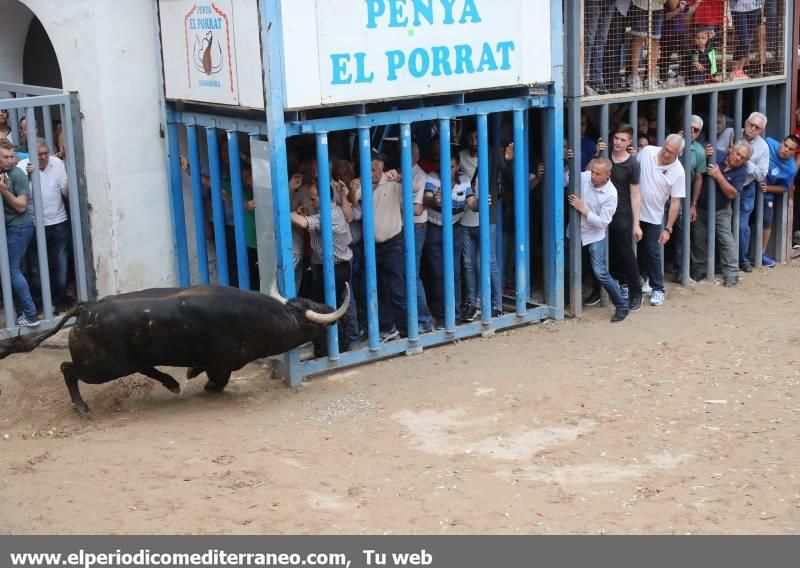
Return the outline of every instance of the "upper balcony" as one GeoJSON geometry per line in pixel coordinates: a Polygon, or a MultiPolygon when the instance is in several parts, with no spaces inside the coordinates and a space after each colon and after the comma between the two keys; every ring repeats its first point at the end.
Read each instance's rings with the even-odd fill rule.
{"type": "Polygon", "coordinates": [[[583,45],[583,68],[581,90],[584,98],[597,99],[677,91],[713,89],[716,84],[733,82],[762,83],[766,79],[784,77],[786,56],[790,33],[788,0],[582,0],[580,10],[569,17],[582,17],[580,28],[568,25],[567,29],[581,29],[583,42],[570,41],[568,45],[583,45]]]}

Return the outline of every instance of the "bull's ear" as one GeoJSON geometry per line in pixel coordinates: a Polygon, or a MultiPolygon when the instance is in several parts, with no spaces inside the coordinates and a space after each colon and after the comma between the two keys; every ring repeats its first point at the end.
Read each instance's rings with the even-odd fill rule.
{"type": "Polygon", "coordinates": [[[284,305],[288,303],[288,300],[281,295],[277,283],[277,277],[273,282],[270,291],[270,296],[274,298],[284,305]]]}

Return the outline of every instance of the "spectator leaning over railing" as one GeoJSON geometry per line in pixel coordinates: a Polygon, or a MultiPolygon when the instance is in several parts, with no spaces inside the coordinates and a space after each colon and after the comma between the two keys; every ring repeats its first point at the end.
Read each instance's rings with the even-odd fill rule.
{"type": "Polygon", "coordinates": [[[746,165],[751,153],[750,143],[741,139],[726,152],[715,150],[709,143],[706,147],[706,156],[714,162],[708,166],[708,177],[714,180],[716,187],[715,210],[709,213],[707,204],[708,198],[702,199],[702,190],[692,194],[692,215],[691,244],[692,278],[698,281],[707,278],[707,229],[710,214],[714,214],[716,248],[718,252],[723,276],[723,284],[728,287],[735,286],[738,282],[737,250],[732,230],[732,202],[742,189],[747,175],[746,165]]]}
{"type": "Polygon", "coordinates": [[[0,193],[3,203],[11,283],[17,310],[21,312],[15,321],[18,326],[36,327],[40,323],[27,281],[21,270],[21,263],[34,232],[34,227],[31,216],[27,208],[30,189],[27,177],[23,171],[15,166],[14,153],[14,145],[6,139],[0,139],[0,193]]]}
{"type": "Polygon", "coordinates": [[[795,154],[800,144],[800,139],[793,134],[788,136],[781,142],[768,137],[766,141],[770,152],[769,170],[764,181],[759,184],[760,189],[764,194],[763,221],[762,265],[768,267],[774,267],[776,262],[766,254],[772,230],[775,209],[774,204],[774,195],[788,192],[794,182],[797,169],[795,154]]]}

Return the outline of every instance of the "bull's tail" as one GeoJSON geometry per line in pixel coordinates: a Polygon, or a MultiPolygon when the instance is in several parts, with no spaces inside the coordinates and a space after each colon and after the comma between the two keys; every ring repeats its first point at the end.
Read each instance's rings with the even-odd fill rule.
{"type": "Polygon", "coordinates": [[[14,353],[30,352],[40,345],[41,343],[61,330],[68,320],[79,315],[86,308],[86,303],[79,303],[66,312],[62,318],[56,326],[50,329],[37,333],[23,335],[19,334],[16,336],[2,340],[0,340],[0,360],[14,353]]]}

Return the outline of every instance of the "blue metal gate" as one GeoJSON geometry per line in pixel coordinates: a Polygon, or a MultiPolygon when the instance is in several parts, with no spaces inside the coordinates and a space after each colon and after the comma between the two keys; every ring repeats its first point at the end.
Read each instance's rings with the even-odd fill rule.
{"type": "MultiPolygon", "coordinates": [[[[287,140],[294,136],[311,135],[315,138],[320,204],[324,297],[327,305],[337,305],[334,271],[329,134],[346,131],[356,136],[362,184],[364,274],[366,279],[367,345],[359,350],[340,353],[336,324],[328,328],[326,357],[302,361],[298,349],[286,355],[284,372],[289,385],[297,387],[305,376],[405,353],[416,354],[429,347],[548,318],[562,319],[564,311],[563,240],[564,229],[563,144],[563,121],[561,79],[561,2],[552,1],[554,83],[536,88],[517,89],[496,100],[471,100],[464,94],[448,97],[446,104],[424,101],[400,110],[368,112],[366,106],[350,107],[346,116],[305,119],[282,108],[284,88],[282,71],[280,1],[260,1],[268,116],[265,123],[167,108],[172,207],[178,271],[181,286],[211,282],[205,218],[213,219],[216,282],[227,286],[229,257],[234,253],[240,287],[251,287],[245,231],[244,190],[240,159],[240,139],[258,140],[266,136],[269,148],[275,251],[263,251],[270,239],[258,238],[259,259],[275,257],[278,284],[283,296],[294,296],[295,283],[288,181],[287,140]],[[513,293],[506,299],[513,312],[493,318],[491,307],[489,191],[479,191],[480,274],[479,295],[483,308],[480,321],[457,325],[454,268],[461,260],[453,255],[452,196],[442,191],[444,329],[421,333],[418,324],[411,148],[413,124],[427,121],[439,125],[441,187],[450,186],[450,121],[474,116],[478,134],[478,187],[489,188],[490,130],[498,129],[501,113],[512,114],[514,147],[513,230],[507,231],[513,240],[515,285],[513,293]],[[385,343],[380,342],[373,201],[370,189],[373,135],[390,127],[399,131],[401,155],[404,268],[406,307],[408,323],[407,337],[385,343]],[[541,228],[543,244],[543,301],[533,302],[531,280],[531,209],[529,187],[531,117],[535,112],[546,144],[542,152],[546,175],[541,228]],[[233,214],[233,232],[224,233],[223,173],[228,173],[233,214]],[[191,176],[191,215],[186,215],[180,144],[184,136],[188,157],[183,167],[191,176]],[[224,172],[219,162],[219,130],[225,129],[230,169],[224,172]],[[193,225],[194,241],[191,256],[186,221],[193,225]],[[205,129],[205,157],[198,130],[205,129]],[[235,242],[235,253],[225,243],[232,238],[235,242]],[[210,216],[204,209],[210,203],[210,216]]],[[[261,266],[262,292],[266,290],[270,267],[261,266]]],[[[497,227],[498,251],[502,251],[503,227],[497,227]]],[[[499,135],[490,137],[495,146],[499,144],[499,135]]]]}

